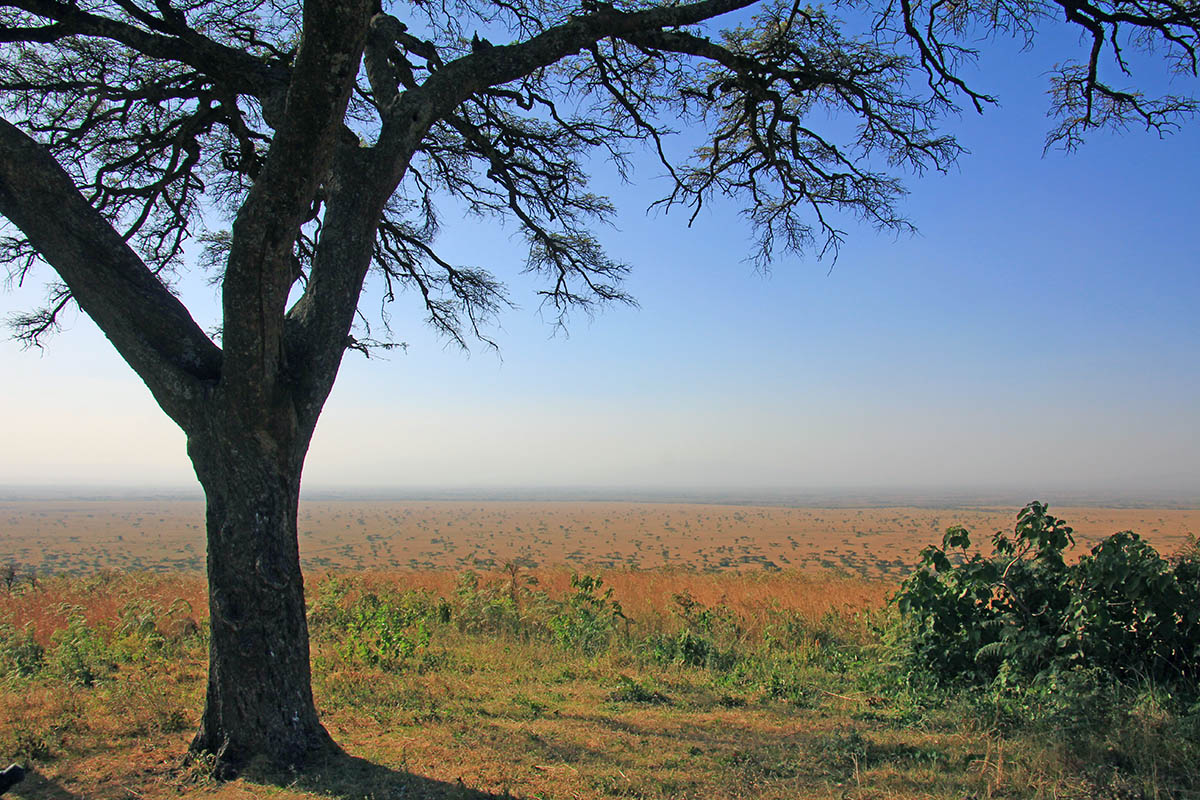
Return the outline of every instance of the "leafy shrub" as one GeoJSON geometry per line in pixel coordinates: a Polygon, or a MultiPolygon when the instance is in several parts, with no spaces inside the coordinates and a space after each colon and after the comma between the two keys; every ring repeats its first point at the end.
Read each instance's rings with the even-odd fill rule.
{"type": "Polygon", "coordinates": [[[672,614],[682,622],[682,628],[675,634],[654,634],[647,638],[645,647],[657,663],[664,665],[671,664],[727,671],[738,659],[737,645],[743,634],[742,628],[733,614],[723,606],[708,608],[685,592],[673,596],[672,614]]]}
{"type": "Polygon", "coordinates": [[[1180,678],[1200,678],[1200,560],[1180,560],[1173,566],[1134,533],[1127,531],[1110,536],[1079,561],[1072,583],[1072,603],[1067,624],[1068,634],[1074,637],[1079,659],[1123,677],[1172,682],[1180,678]]]}
{"type": "Polygon", "coordinates": [[[346,615],[344,603],[354,586],[351,580],[334,575],[329,575],[322,579],[317,585],[307,611],[307,617],[311,634],[317,639],[341,630],[346,615]]]}
{"type": "Polygon", "coordinates": [[[711,640],[685,628],[674,635],[659,635],[652,637],[651,643],[653,656],[659,664],[678,664],[691,667],[708,667],[716,652],[716,647],[711,640]]]}
{"type": "Polygon", "coordinates": [[[158,625],[161,612],[159,607],[151,601],[140,598],[127,603],[118,610],[118,620],[111,645],[112,654],[119,660],[129,662],[148,660],[162,654],[166,644],[166,639],[158,629],[158,625]]]}
{"type": "Polygon", "coordinates": [[[482,585],[478,573],[467,571],[459,576],[455,592],[457,603],[457,614],[453,613],[449,607],[439,611],[439,616],[452,615],[459,631],[473,633],[519,633],[522,621],[516,591],[503,592],[499,587],[482,585]]]}
{"type": "Polygon", "coordinates": [[[0,624],[0,679],[10,676],[21,678],[29,678],[39,674],[45,663],[45,649],[37,642],[31,625],[27,625],[19,631],[13,626],[8,624],[0,624]]]}
{"type": "Polygon", "coordinates": [[[638,703],[659,705],[664,704],[670,705],[672,701],[668,696],[641,683],[629,676],[623,674],[618,676],[618,687],[609,695],[609,699],[616,702],[638,703]]]}
{"type": "Polygon", "coordinates": [[[570,586],[574,590],[562,603],[558,612],[547,621],[558,644],[563,648],[577,650],[589,655],[594,655],[608,646],[620,622],[627,620],[620,605],[613,597],[612,587],[602,591],[603,581],[599,576],[572,574],[570,586]]]}
{"type": "Polygon", "coordinates": [[[52,634],[49,662],[52,669],[66,684],[89,687],[111,674],[115,667],[113,654],[98,631],[88,626],[81,608],[77,606],[64,606],[58,609],[69,617],[67,626],[52,634]]]}
{"type": "Polygon", "coordinates": [[[1080,668],[1097,669],[1123,680],[1147,680],[1194,684],[1200,673],[1200,562],[1187,556],[1168,562],[1136,534],[1126,530],[1108,537],[1074,565],[1067,564],[1063,554],[1074,542],[1072,528],[1048,513],[1044,504],[1035,501],[1020,511],[1012,538],[999,531],[993,538],[993,553],[989,558],[977,553],[968,556],[971,534],[963,527],[948,528],[941,547],[926,547],[918,570],[906,579],[894,600],[905,622],[910,660],[945,683],[1006,682],[1080,668]]]}
{"type": "Polygon", "coordinates": [[[423,592],[406,592],[402,594],[364,594],[346,610],[344,616],[345,636],[342,647],[343,656],[385,669],[395,668],[416,651],[427,647],[431,638],[426,620],[430,613],[432,605],[429,595],[423,592]]]}

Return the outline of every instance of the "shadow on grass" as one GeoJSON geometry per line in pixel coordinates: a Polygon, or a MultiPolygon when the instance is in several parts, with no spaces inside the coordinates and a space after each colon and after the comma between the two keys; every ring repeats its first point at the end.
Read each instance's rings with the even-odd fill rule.
{"type": "Polygon", "coordinates": [[[76,795],[66,790],[62,786],[31,769],[26,774],[22,781],[5,792],[6,796],[26,800],[82,800],[81,796],[76,795]]]}
{"type": "Polygon", "coordinates": [[[240,776],[245,781],[295,789],[346,800],[403,798],[441,800],[510,800],[513,796],[507,793],[498,794],[472,789],[460,781],[451,783],[389,768],[349,754],[339,749],[313,762],[300,772],[283,772],[253,765],[247,767],[240,776]]]}

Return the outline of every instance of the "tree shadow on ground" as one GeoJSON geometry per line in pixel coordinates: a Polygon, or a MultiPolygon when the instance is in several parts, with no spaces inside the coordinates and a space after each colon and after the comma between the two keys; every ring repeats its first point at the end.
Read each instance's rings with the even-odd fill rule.
{"type": "Polygon", "coordinates": [[[389,800],[395,798],[419,800],[511,800],[514,796],[508,793],[497,794],[470,788],[460,781],[446,782],[380,765],[337,749],[297,772],[283,772],[253,765],[246,768],[240,776],[244,781],[297,789],[343,800],[389,800]]]}
{"type": "Polygon", "coordinates": [[[22,781],[5,792],[6,797],[19,798],[23,800],[81,800],[80,796],[73,794],[54,781],[49,779],[30,768],[26,773],[22,781]]]}

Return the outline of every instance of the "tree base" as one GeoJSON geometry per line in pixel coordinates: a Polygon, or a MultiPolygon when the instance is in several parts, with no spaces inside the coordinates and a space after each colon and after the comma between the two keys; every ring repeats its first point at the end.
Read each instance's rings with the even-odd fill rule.
{"type": "Polygon", "coordinates": [[[184,761],[184,765],[218,781],[234,780],[252,767],[254,772],[268,774],[288,773],[293,774],[306,768],[345,755],[322,725],[318,725],[302,734],[294,730],[287,731],[287,736],[273,739],[267,747],[236,743],[227,736],[216,737],[201,729],[192,741],[184,761]]]}

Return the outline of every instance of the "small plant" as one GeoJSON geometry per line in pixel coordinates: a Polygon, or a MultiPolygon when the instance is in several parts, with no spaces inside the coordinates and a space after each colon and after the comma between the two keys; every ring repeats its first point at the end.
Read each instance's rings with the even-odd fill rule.
{"type": "Polygon", "coordinates": [[[609,696],[610,700],[618,702],[640,703],[645,704],[671,704],[671,700],[668,696],[641,683],[626,675],[618,675],[618,687],[609,696]]]}
{"type": "Polygon", "coordinates": [[[738,658],[736,645],[743,633],[738,621],[729,610],[721,606],[710,608],[697,601],[689,594],[685,592],[673,595],[672,615],[679,619],[683,627],[675,634],[653,634],[646,641],[646,648],[657,663],[664,665],[672,664],[723,671],[731,668],[738,658]],[[727,646],[721,647],[722,640],[727,646]]]}
{"type": "Polygon", "coordinates": [[[403,594],[378,595],[373,593],[364,594],[346,611],[344,622],[346,631],[342,649],[344,656],[374,666],[389,669],[397,668],[407,657],[428,646],[431,638],[426,620],[431,608],[430,598],[423,593],[408,592],[403,594]]]}
{"type": "Polygon", "coordinates": [[[6,754],[21,760],[28,760],[45,762],[53,758],[55,754],[55,750],[52,744],[45,734],[22,727],[16,727],[4,737],[6,754]]]}
{"type": "Polygon", "coordinates": [[[27,625],[19,631],[9,624],[0,624],[0,677],[13,676],[20,678],[30,678],[36,676],[45,665],[45,652],[43,647],[37,642],[31,625],[27,625]]]}
{"type": "Polygon", "coordinates": [[[18,577],[18,570],[15,562],[7,562],[0,566],[0,581],[7,592],[11,593],[14,585],[18,577]]]}
{"type": "Polygon", "coordinates": [[[329,575],[318,583],[307,611],[307,616],[310,629],[315,638],[342,629],[345,619],[344,601],[352,589],[352,581],[335,575],[329,575]]]}
{"type": "Polygon", "coordinates": [[[822,761],[831,777],[842,779],[857,775],[868,760],[871,751],[870,742],[855,728],[841,726],[821,742],[819,753],[822,761]]]}
{"type": "Polygon", "coordinates": [[[571,578],[572,593],[566,598],[558,612],[549,619],[549,625],[559,645],[566,649],[578,650],[588,655],[594,655],[608,646],[617,628],[619,621],[627,621],[621,606],[613,597],[612,587],[602,591],[603,581],[599,576],[573,574],[571,578]]]}
{"type": "Polygon", "coordinates": [[[114,633],[112,645],[113,654],[123,661],[142,661],[160,655],[166,643],[166,639],[158,629],[160,610],[153,602],[140,598],[131,601],[121,607],[118,613],[119,617],[114,633]]]}
{"type": "MultiPolygon", "coordinates": [[[[504,591],[501,587],[487,586],[482,583],[478,574],[473,571],[466,571],[459,576],[455,592],[458,607],[454,619],[460,631],[475,633],[517,633],[521,627],[521,619],[513,591],[504,591]]],[[[448,607],[444,611],[439,608],[439,616],[444,616],[452,610],[448,607]]]]}
{"type": "Polygon", "coordinates": [[[114,657],[99,632],[88,626],[81,608],[74,606],[63,606],[60,611],[68,616],[68,626],[52,634],[49,661],[54,672],[68,685],[91,687],[115,670],[114,657]]]}

